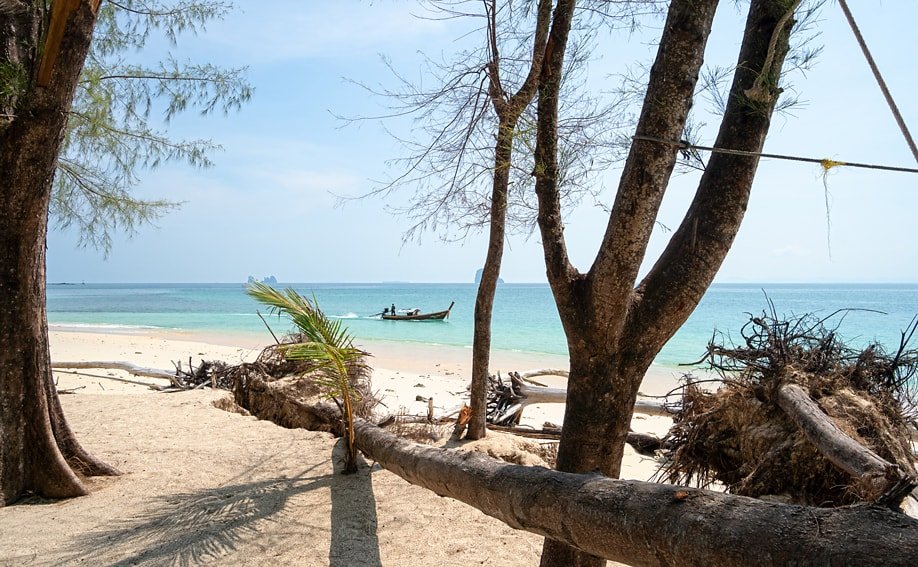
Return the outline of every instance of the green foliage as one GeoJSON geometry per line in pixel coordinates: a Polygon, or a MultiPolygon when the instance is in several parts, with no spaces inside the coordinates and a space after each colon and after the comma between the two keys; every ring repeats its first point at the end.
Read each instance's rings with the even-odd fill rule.
{"type": "Polygon", "coordinates": [[[8,62],[2,62],[0,65],[0,124],[3,124],[9,117],[4,114],[14,112],[18,98],[26,89],[28,82],[28,75],[25,69],[19,64],[8,62]]]}
{"type": "Polygon", "coordinates": [[[316,384],[323,388],[327,396],[339,403],[345,422],[345,437],[347,441],[346,473],[356,472],[356,449],[354,445],[354,413],[352,407],[355,400],[355,393],[350,383],[350,372],[362,367],[365,353],[353,346],[353,338],[339,320],[329,320],[319,307],[315,299],[311,301],[290,288],[280,292],[265,284],[253,282],[246,289],[247,294],[271,308],[272,313],[287,315],[297,328],[303,340],[282,346],[285,357],[291,360],[307,360],[315,363],[320,371],[313,379],[316,384]]]}
{"type": "Polygon", "coordinates": [[[76,91],[56,176],[51,212],[59,227],[76,227],[79,231],[81,244],[109,251],[115,229],[132,234],[141,224],[152,222],[180,204],[162,200],[142,200],[130,195],[141,170],[155,168],[167,162],[184,162],[194,167],[207,167],[212,164],[207,155],[220,148],[208,139],[176,140],[154,125],[152,116],[160,110],[166,123],[181,112],[197,108],[202,114],[236,110],[252,96],[252,88],[244,78],[244,69],[223,69],[213,65],[182,62],[167,54],[163,60],[153,65],[131,63],[126,59],[130,54],[143,50],[152,37],[162,35],[174,47],[182,33],[196,33],[203,30],[207,21],[224,16],[232,7],[228,3],[212,0],[109,0],[100,7],[93,44],[76,91]]]}

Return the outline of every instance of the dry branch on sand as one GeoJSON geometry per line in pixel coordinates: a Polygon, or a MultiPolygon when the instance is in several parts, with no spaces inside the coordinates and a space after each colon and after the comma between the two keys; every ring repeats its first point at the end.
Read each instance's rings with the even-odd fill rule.
{"type": "Polygon", "coordinates": [[[675,449],[661,476],[670,482],[706,486],[717,480],[730,492],[746,496],[778,498],[789,502],[828,507],[867,501],[897,507],[917,482],[910,441],[909,424],[915,420],[914,379],[918,356],[905,348],[914,326],[905,334],[897,352],[888,354],[877,344],[858,351],[839,341],[834,329],[827,329],[823,321],[810,316],[781,320],[772,311],[751,319],[743,329],[743,346],[709,345],[708,362],[723,376],[723,387],[712,393],[689,384],[670,436],[675,449]]]}
{"type": "MultiPolygon", "coordinates": [[[[524,373],[512,372],[508,373],[509,381],[505,382],[500,375],[490,377],[487,408],[487,422],[497,425],[508,426],[519,423],[522,413],[527,405],[542,403],[566,403],[567,390],[563,388],[549,388],[531,379],[543,375],[569,376],[567,371],[546,369],[529,371],[524,373]]],[[[649,415],[671,417],[676,413],[677,407],[667,403],[654,400],[638,399],[635,403],[634,412],[649,415]]]]}

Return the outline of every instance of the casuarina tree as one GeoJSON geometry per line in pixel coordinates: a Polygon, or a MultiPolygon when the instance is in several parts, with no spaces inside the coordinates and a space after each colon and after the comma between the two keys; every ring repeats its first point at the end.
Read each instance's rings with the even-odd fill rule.
{"type": "MultiPolygon", "coordinates": [[[[758,161],[781,88],[782,66],[789,50],[789,37],[799,0],[752,0],[726,106],[714,147],[734,152],[714,152],[704,168],[694,198],[681,224],[650,271],[639,282],[638,274],[658,212],[678,155],[718,0],[672,0],[653,63],[647,79],[646,94],[599,251],[586,273],[575,268],[568,257],[558,193],[557,137],[559,84],[570,27],[575,14],[575,0],[559,0],[554,14],[539,92],[535,177],[539,208],[538,218],[548,277],[567,338],[570,360],[567,403],[557,463],[558,470],[618,477],[638,387],[653,358],[693,311],[714,278],[737,233],[747,205],[758,161]]],[[[605,561],[548,538],[541,557],[543,567],[602,565],[605,561]]]]}
{"type": "MultiPolygon", "coordinates": [[[[227,5],[215,1],[182,2],[172,6],[158,0],[113,2],[97,0],[0,0],[0,219],[0,368],[0,506],[30,493],[59,498],[86,494],[80,476],[118,474],[117,470],[92,456],[78,443],[64,416],[52,381],[45,302],[45,246],[50,209],[63,224],[76,224],[87,239],[106,248],[109,230],[153,217],[166,203],[133,200],[128,193],[136,168],[178,158],[203,166],[209,143],[176,143],[148,128],[149,101],[164,94],[168,101],[167,116],[190,105],[203,105],[204,109],[235,105],[247,98],[251,89],[231,77],[224,83],[184,80],[178,64],[165,68],[124,67],[119,50],[142,45],[152,29],[160,27],[171,37],[227,10],[227,5]],[[171,77],[180,87],[167,89],[171,77]]],[[[209,70],[198,67],[200,80],[209,70]]]]}

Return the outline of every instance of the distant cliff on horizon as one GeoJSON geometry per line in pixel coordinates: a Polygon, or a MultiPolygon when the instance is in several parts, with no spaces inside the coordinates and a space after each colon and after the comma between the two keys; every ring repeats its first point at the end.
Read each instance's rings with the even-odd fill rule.
{"type": "MultiPolygon", "coordinates": [[[[279,282],[275,276],[271,275],[264,278],[260,280],[260,283],[271,285],[275,285],[279,282]]],[[[255,283],[259,281],[254,276],[250,275],[247,280],[247,283],[255,283]]]]}
{"type": "MultiPolygon", "coordinates": [[[[476,272],[474,279],[474,284],[478,284],[480,283],[483,271],[483,268],[479,268],[476,272]]],[[[505,283],[503,279],[499,277],[498,280],[498,284],[502,284],[505,283]]]]}

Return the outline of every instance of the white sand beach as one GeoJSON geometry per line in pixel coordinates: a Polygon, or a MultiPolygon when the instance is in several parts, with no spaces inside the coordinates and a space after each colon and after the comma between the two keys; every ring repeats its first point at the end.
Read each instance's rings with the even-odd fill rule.
{"type": "MultiPolygon", "coordinates": [[[[163,382],[113,370],[95,370],[92,376],[55,372],[59,390],[73,392],[60,397],[71,425],[86,448],[125,473],[122,477],[89,479],[90,496],[53,503],[37,499],[0,509],[0,565],[161,565],[165,564],[276,565],[488,565],[498,556],[502,566],[536,566],[541,548],[541,537],[512,529],[466,505],[413,486],[376,465],[366,464],[357,476],[332,475],[337,441],[329,434],[281,428],[271,423],[216,409],[211,402],[228,394],[207,389],[170,394],[154,392],[146,384],[163,382]]],[[[361,345],[373,354],[373,387],[383,397],[382,413],[406,409],[412,413],[425,414],[427,405],[415,397],[432,397],[438,414],[461,404],[469,381],[470,350],[375,343],[361,345]]],[[[174,360],[220,359],[232,363],[255,358],[260,347],[224,337],[147,334],[124,335],[53,331],[51,336],[53,361],[124,360],[147,367],[172,369],[174,360]]],[[[495,356],[491,367],[503,371],[558,367],[564,360],[510,353],[495,356]]],[[[654,473],[656,462],[627,449],[622,477],[646,480],[654,473]]],[[[563,408],[559,403],[529,407],[523,421],[539,428],[545,420],[561,424],[563,408]]],[[[635,416],[634,430],[662,434],[668,427],[669,419],[635,416]]],[[[643,389],[651,394],[665,390],[676,378],[665,372],[652,373],[643,389]]],[[[511,446],[519,438],[506,436],[511,446]]]]}

